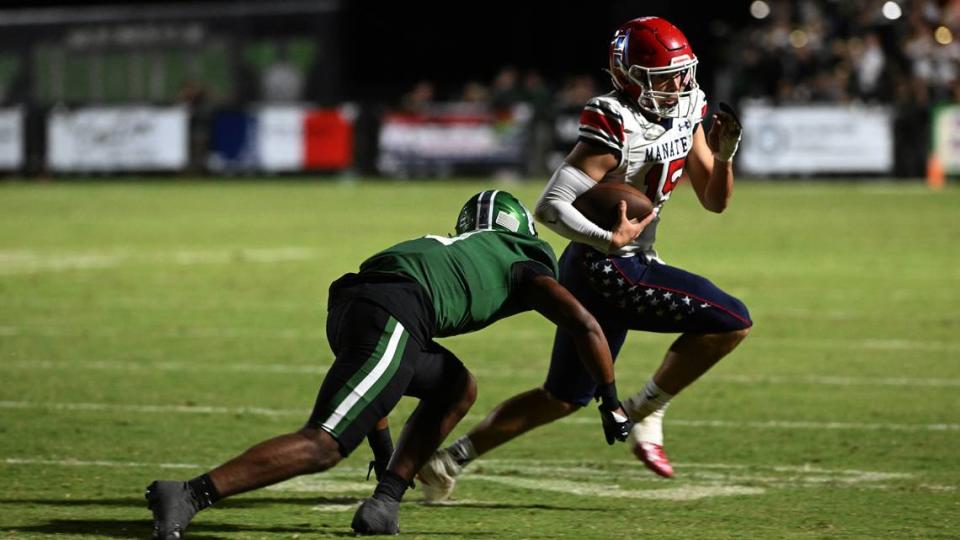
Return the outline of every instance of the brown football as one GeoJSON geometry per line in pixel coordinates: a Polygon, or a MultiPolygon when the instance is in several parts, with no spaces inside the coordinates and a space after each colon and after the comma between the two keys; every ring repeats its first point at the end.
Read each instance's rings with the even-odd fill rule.
{"type": "Polygon", "coordinates": [[[619,220],[618,204],[621,199],[627,202],[627,216],[632,219],[643,219],[653,210],[653,206],[649,198],[643,193],[632,185],[620,182],[600,182],[582,194],[574,201],[573,206],[586,217],[605,230],[611,230],[619,220]]]}

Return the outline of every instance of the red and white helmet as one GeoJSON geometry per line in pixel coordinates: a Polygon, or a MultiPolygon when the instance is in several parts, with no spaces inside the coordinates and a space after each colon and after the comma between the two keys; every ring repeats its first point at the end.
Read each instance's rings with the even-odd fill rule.
{"type": "Polygon", "coordinates": [[[642,17],[627,22],[617,30],[609,48],[610,70],[614,87],[634,99],[642,109],[661,117],[686,117],[693,105],[693,95],[699,89],[696,79],[696,66],[698,61],[687,39],[679,29],[664,19],[657,17],[642,17]],[[674,88],[661,89],[655,88],[655,81],[674,78],[678,81],[674,88]]]}

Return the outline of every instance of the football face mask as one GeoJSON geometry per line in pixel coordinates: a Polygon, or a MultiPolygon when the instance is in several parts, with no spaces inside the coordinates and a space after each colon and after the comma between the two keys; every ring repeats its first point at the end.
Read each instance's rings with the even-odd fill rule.
{"type": "Polygon", "coordinates": [[[699,87],[696,81],[696,68],[698,61],[689,43],[681,31],[665,20],[657,17],[645,17],[630,21],[618,29],[610,46],[609,55],[610,71],[615,88],[631,97],[642,110],[660,117],[685,117],[691,114],[693,106],[693,98],[699,87]]]}

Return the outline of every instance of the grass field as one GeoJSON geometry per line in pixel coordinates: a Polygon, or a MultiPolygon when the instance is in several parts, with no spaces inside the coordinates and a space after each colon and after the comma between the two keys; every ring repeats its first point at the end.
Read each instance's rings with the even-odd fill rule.
{"type": "MultiPolygon", "coordinates": [[[[404,538],[960,538],[960,189],[934,194],[917,185],[862,183],[743,183],[729,212],[718,216],[699,209],[690,190],[680,188],[666,209],[658,246],[666,261],[705,275],[746,302],[757,325],[742,347],[674,401],[666,420],[667,446],[679,476],[660,481],[632,460],[626,445],[605,446],[593,408],[506,445],[468,468],[451,505],[424,506],[417,490],[409,492],[400,512],[404,538]]],[[[410,237],[451,232],[461,202],[489,183],[168,182],[153,180],[142,183],[2,184],[0,195],[0,538],[146,538],[151,530],[142,490],[154,478],[190,478],[262,439],[300,427],[331,357],[323,335],[327,284],[380,248],[410,237]]],[[[349,536],[353,509],[374,487],[364,479],[369,454],[364,447],[334,470],[231,499],[196,517],[188,538],[331,538],[349,536]]],[[[478,375],[481,396],[453,437],[463,433],[500,400],[543,382],[553,331],[547,322],[529,313],[445,343],[478,375]]],[[[658,363],[671,335],[632,334],[617,365],[623,395],[638,390],[658,363]]],[[[532,204],[541,186],[534,183],[496,184],[532,204]]],[[[404,399],[393,417],[395,434],[414,403],[404,399]]],[[[560,250],[558,236],[544,234],[560,250]]]]}

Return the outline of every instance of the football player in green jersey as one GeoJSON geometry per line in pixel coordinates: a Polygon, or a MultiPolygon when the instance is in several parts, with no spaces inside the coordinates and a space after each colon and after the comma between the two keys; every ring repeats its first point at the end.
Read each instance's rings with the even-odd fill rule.
{"type": "MultiPolygon", "coordinates": [[[[480,330],[498,320],[530,309],[538,312],[574,336],[576,348],[599,387],[601,423],[607,443],[626,440],[631,425],[616,394],[613,363],[607,341],[595,318],[557,281],[557,262],[550,246],[538,238],[530,212],[510,193],[486,190],[472,197],[461,210],[453,237],[427,236],[398,244],[368,258],[357,273],[346,274],[331,285],[326,331],[335,359],[323,381],[310,418],[302,429],[259,443],[233,459],[189,481],[154,481],[145,494],[154,518],[154,538],[180,538],[194,514],[223,498],[273,484],[301,474],[322,472],[336,465],[377,428],[403,395],[416,397],[421,401],[401,432],[395,452],[383,470],[373,496],[365,500],[354,516],[352,527],[359,534],[396,534],[399,530],[398,505],[415,474],[476,400],[476,380],[455,355],[433,340],[480,330]]],[[[626,222],[625,206],[621,207],[621,221],[626,222]]]]}

